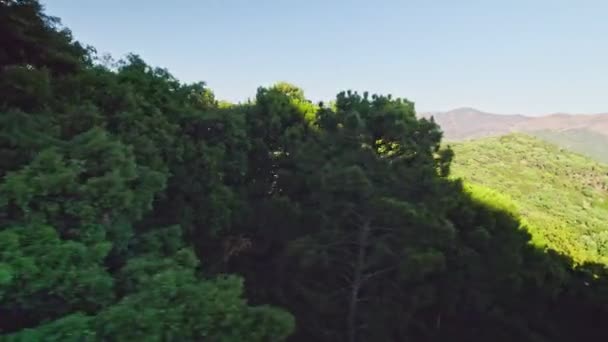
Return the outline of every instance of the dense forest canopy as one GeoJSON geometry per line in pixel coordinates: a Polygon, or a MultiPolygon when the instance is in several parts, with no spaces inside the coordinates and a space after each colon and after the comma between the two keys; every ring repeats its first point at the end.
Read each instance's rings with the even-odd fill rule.
{"type": "Polygon", "coordinates": [[[258,89],[255,100],[241,105],[218,102],[205,83],[183,84],[164,69],[151,67],[135,54],[115,63],[96,56],[95,50],[77,43],[57,19],[47,16],[36,0],[0,0],[0,339],[10,341],[281,341],[565,341],[608,338],[603,322],[608,318],[608,288],[603,264],[575,265],[569,257],[535,247],[516,214],[500,196],[482,189],[469,189],[449,177],[453,150],[441,146],[442,133],[432,119],[416,119],[414,104],[405,99],[347,91],[339,93],[331,106],[311,103],[297,87],[284,83],[258,89]]]}

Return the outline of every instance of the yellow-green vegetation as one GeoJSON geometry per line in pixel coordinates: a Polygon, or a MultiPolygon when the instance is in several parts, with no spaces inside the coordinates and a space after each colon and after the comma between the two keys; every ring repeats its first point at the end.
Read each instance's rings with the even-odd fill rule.
{"type": "Polygon", "coordinates": [[[463,178],[466,183],[475,185],[473,192],[478,192],[480,187],[492,189],[520,215],[533,237],[534,242],[567,254],[578,262],[589,261],[608,263],[608,165],[601,164],[581,155],[567,151],[532,137],[521,134],[514,134],[505,136],[480,139],[454,145],[455,160],[452,166],[453,176],[463,178]]]}

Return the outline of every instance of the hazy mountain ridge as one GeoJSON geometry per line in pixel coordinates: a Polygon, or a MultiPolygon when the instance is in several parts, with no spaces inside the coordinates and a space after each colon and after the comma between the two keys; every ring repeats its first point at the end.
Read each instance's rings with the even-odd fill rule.
{"type": "Polygon", "coordinates": [[[500,115],[488,113],[472,108],[465,107],[452,110],[446,112],[424,113],[420,115],[427,118],[432,116],[435,120],[442,128],[444,132],[444,136],[446,140],[464,140],[478,138],[486,136],[500,135],[512,132],[518,123],[528,120],[530,118],[520,115],[500,115]]]}
{"type": "Polygon", "coordinates": [[[435,112],[421,113],[420,116],[428,118],[432,116],[444,131],[444,138],[448,141],[460,141],[507,134],[518,132],[527,133],[576,152],[582,153],[604,162],[608,162],[608,113],[594,114],[574,114],[558,113],[542,116],[527,116],[516,114],[494,114],[481,111],[473,108],[465,107],[443,112],[435,112]]]}

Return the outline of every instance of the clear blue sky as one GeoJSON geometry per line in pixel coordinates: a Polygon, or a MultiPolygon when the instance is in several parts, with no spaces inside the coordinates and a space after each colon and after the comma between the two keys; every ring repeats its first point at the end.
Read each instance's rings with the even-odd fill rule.
{"type": "Polygon", "coordinates": [[[470,106],[492,112],[534,114],[557,112],[608,112],[608,0],[488,0],[484,1],[428,0],[411,1],[267,0],[119,0],[42,0],[49,14],[60,17],[78,39],[116,57],[132,52],[139,54],[150,64],[167,68],[181,81],[206,81],[220,99],[239,101],[253,96],[257,87],[284,80],[302,87],[310,99],[317,100],[332,99],[339,90],[350,89],[393,94],[413,100],[419,110],[444,110],[462,106],[470,106]]]}

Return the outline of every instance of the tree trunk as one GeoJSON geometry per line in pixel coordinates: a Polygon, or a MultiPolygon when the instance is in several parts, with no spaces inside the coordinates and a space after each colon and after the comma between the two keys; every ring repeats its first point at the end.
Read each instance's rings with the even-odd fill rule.
{"type": "Polygon", "coordinates": [[[359,231],[358,241],[357,245],[358,249],[357,258],[354,271],[354,276],[352,281],[351,292],[348,315],[348,330],[349,342],[356,342],[357,338],[357,329],[358,307],[360,291],[362,286],[366,255],[366,250],[370,228],[369,222],[365,222],[361,227],[359,231]]]}

